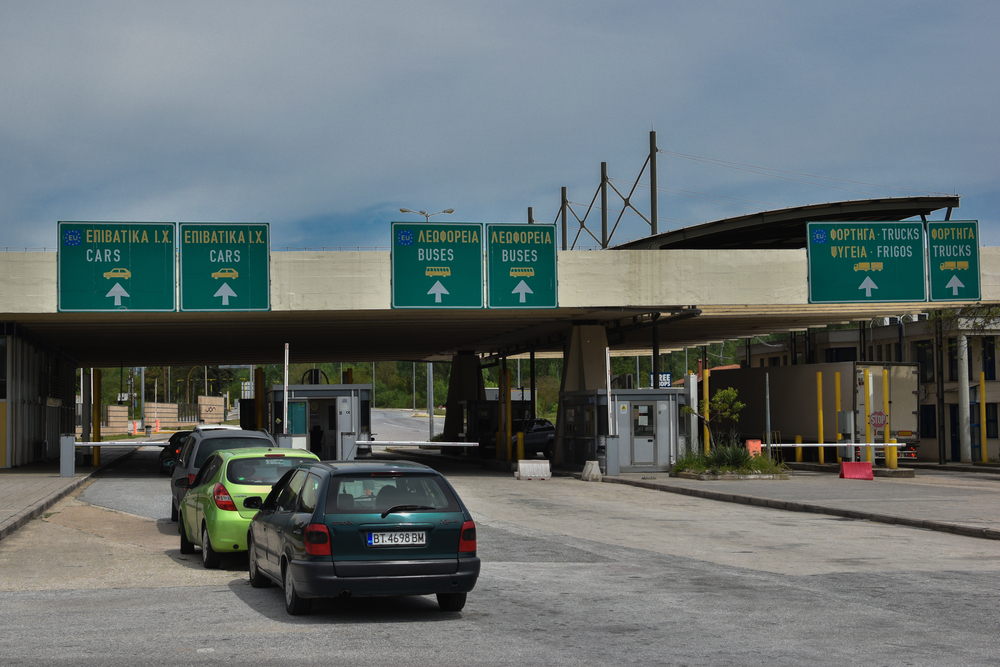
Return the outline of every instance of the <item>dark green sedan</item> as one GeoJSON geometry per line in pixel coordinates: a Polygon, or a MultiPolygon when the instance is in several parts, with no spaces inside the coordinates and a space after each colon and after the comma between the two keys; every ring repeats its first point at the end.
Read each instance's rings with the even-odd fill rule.
{"type": "Polygon", "coordinates": [[[287,613],[296,615],[308,613],[314,598],[367,596],[435,595],[442,611],[460,611],[465,605],[468,592],[474,589],[480,571],[475,526],[470,513],[446,479],[429,467],[409,462],[332,461],[304,464],[280,478],[266,499],[248,498],[244,506],[259,510],[250,525],[248,540],[250,583],[255,587],[269,586],[273,581],[283,586],[287,613]]]}

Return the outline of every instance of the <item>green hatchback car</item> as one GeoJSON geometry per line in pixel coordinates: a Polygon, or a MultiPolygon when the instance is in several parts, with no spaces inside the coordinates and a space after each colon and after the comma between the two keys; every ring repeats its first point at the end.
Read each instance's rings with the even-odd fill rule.
{"type": "Polygon", "coordinates": [[[244,507],[244,501],[251,497],[263,498],[269,494],[273,486],[287,471],[301,464],[320,460],[314,453],[296,449],[259,447],[216,451],[204,464],[192,482],[185,477],[175,479],[175,485],[187,491],[182,500],[179,515],[180,550],[182,554],[193,554],[197,545],[201,548],[203,566],[207,568],[218,568],[223,553],[235,553],[247,550],[246,537],[250,523],[258,510],[244,507]]]}

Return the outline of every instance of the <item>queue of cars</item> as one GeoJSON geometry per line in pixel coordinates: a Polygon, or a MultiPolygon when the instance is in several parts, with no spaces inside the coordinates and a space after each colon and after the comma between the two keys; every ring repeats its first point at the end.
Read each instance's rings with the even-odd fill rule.
{"type": "Polygon", "coordinates": [[[182,439],[171,479],[172,519],[178,521],[181,553],[190,554],[200,548],[204,567],[218,568],[223,554],[247,551],[250,584],[261,589],[275,583],[283,587],[286,611],[293,615],[308,613],[315,598],[363,596],[435,595],[442,611],[461,611],[480,571],[475,523],[453,487],[439,472],[421,464],[396,461],[320,461],[316,455],[305,450],[278,448],[267,432],[197,428],[182,439]]]}

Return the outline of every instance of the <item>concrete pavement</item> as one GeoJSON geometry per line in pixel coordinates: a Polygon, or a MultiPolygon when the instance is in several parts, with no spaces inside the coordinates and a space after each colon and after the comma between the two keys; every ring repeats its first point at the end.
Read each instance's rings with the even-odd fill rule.
{"type": "Polygon", "coordinates": [[[604,477],[605,482],[625,484],[714,500],[792,511],[824,514],[854,519],[909,526],[985,539],[1000,539],[1000,476],[971,466],[920,466],[913,478],[875,477],[874,481],[841,479],[836,472],[795,471],[788,480],[702,481],[669,477],[666,473],[627,473],[614,477],[604,477]]]}
{"type": "MultiPolygon", "coordinates": [[[[788,480],[722,481],[703,481],[674,478],[665,473],[625,473],[615,477],[604,477],[604,482],[622,484],[714,500],[783,510],[825,514],[861,520],[903,525],[987,539],[1000,539],[1000,473],[1000,469],[957,464],[917,464],[915,478],[893,478],[877,477],[871,481],[839,479],[836,473],[798,470],[788,480]]],[[[0,471],[0,539],[4,538],[88,481],[95,473],[112,466],[122,457],[130,456],[137,448],[116,446],[103,448],[101,468],[78,467],[74,477],[60,477],[58,460],[0,471]]],[[[492,467],[499,463],[419,450],[407,450],[406,456],[421,459],[445,458],[492,467]]]]}

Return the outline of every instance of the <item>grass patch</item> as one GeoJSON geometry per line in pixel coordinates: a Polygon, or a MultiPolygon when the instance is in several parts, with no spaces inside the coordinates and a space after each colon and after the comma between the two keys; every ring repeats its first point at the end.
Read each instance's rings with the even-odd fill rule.
{"type": "Polygon", "coordinates": [[[775,462],[763,455],[757,456],[751,456],[748,450],[744,447],[732,445],[714,447],[707,455],[703,453],[690,453],[680,457],[673,467],[674,472],[689,472],[697,474],[777,474],[786,473],[787,469],[781,464],[775,462]]]}

